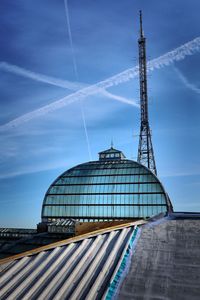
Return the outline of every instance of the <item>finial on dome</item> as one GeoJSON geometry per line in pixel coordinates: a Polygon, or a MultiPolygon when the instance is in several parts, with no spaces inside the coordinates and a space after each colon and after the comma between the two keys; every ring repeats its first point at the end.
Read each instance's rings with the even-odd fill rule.
{"type": "Polygon", "coordinates": [[[113,139],[111,139],[111,148],[115,147],[114,146],[113,139]]]}

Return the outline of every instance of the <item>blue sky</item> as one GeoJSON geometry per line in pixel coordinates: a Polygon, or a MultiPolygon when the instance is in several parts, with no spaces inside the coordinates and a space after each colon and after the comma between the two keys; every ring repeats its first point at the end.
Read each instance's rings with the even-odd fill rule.
{"type": "MultiPolygon", "coordinates": [[[[127,0],[122,1],[110,0],[68,0],[68,5],[74,52],[78,76],[76,76],[73,63],[73,56],[70,45],[64,0],[1,0],[0,5],[1,14],[0,25],[1,46],[0,51],[0,106],[0,153],[0,193],[1,197],[0,226],[15,227],[34,227],[40,220],[41,206],[44,195],[51,182],[61,173],[72,166],[90,160],[83,124],[80,100],[76,99],[70,104],[41,115],[36,110],[76,92],[69,87],[72,82],[77,89],[98,83],[137,65],[138,49],[137,41],[139,28],[138,23],[138,11],[142,8],[144,17],[144,31],[147,38],[147,56],[149,61],[199,37],[199,16],[200,4],[198,0],[155,1],[127,0]],[[41,74],[47,76],[45,80],[52,83],[41,82],[41,74]],[[34,111],[32,119],[23,116],[34,111]],[[13,126],[5,125],[16,119],[13,126]],[[64,83],[70,88],[58,87],[64,83]],[[24,76],[20,75],[23,68],[24,76]]],[[[150,72],[148,77],[150,122],[153,135],[153,142],[158,174],[172,200],[175,210],[190,211],[200,211],[199,191],[200,185],[200,135],[200,85],[199,78],[200,60],[199,45],[197,49],[179,60],[150,72]]],[[[136,159],[137,154],[140,113],[138,107],[122,102],[127,100],[139,104],[139,88],[138,77],[134,78],[108,88],[110,98],[97,91],[91,95],[86,96],[81,100],[87,126],[92,157],[93,161],[98,158],[97,153],[108,148],[112,139],[116,148],[122,150],[129,159],[136,159]]]]}

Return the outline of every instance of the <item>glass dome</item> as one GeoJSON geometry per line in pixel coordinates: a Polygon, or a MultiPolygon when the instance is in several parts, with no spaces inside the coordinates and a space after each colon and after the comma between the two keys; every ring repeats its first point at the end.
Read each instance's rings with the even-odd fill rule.
{"type": "Polygon", "coordinates": [[[156,176],[148,169],[144,166],[134,161],[126,159],[122,152],[111,147],[110,149],[99,153],[99,160],[85,163],[76,166],[66,171],[53,182],[49,188],[44,198],[42,209],[42,222],[50,222],[59,219],[71,218],[81,221],[101,221],[129,219],[149,217],[172,209],[171,203],[162,185],[156,176]]]}

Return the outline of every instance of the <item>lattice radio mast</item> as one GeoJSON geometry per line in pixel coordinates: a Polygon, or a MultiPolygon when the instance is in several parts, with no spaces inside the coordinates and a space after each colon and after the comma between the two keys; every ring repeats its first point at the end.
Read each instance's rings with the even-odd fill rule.
{"type": "Polygon", "coordinates": [[[157,173],[154,155],[152,142],[151,137],[151,132],[149,124],[148,115],[148,105],[147,84],[147,80],[146,57],[146,40],[144,36],[142,25],[142,13],[140,10],[140,36],[138,40],[139,52],[139,60],[140,94],[141,117],[140,135],[139,138],[138,157],[137,161],[142,164],[149,168],[153,173],[157,175],[157,173]]]}

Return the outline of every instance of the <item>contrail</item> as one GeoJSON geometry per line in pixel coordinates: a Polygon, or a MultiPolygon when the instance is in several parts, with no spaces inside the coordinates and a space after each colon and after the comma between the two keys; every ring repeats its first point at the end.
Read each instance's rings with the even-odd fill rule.
{"type": "Polygon", "coordinates": [[[128,104],[136,107],[139,108],[140,106],[136,101],[130,100],[127,98],[121,97],[123,96],[116,95],[112,93],[110,93],[107,91],[102,89],[102,90],[99,91],[99,93],[100,93],[107,97],[108,98],[116,100],[120,102],[128,104]]]}
{"type": "MultiPolygon", "coordinates": [[[[33,72],[24,68],[4,62],[0,62],[0,68],[1,70],[16,74],[25,77],[25,78],[29,78],[36,81],[45,83],[62,88],[68,89],[74,91],[76,91],[85,87],[88,87],[88,84],[83,83],[79,82],[73,82],[52,77],[39,73],[33,72]]],[[[108,91],[102,89],[102,90],[98,92],[111,99],[112,99],[131,105],[138,107],[140,106],[135,102],[134,101],[121,96],[118,96],[108,92],[108,91]]]]}
{"type": "Polygon", "coordinates": [[[174,68],[174,69],[179,78],[187,88],[198,94],[200,94],[200,88],[197,87],[193,84],[189,82],[185,76],[184,76],[180,70],[175,67],[174,68]]]}
{"type": "MultiPolygon", "coordinates": [[[[78,71],[77,66],[76,58],[73,45],[73,41],[72,37],[70,20],[69,15],[68,3],[67,0],[64,0],[65,11],[67,23],[68,33],[70,45],[72,55],[74,71],[75,73],[76,80],[79,81],[78,71]]],[[[81,116],[82,116],[83,126],[85,134],[88,151],[90,161],[92,161],[92,157],[90,144],[88,132],[85,115],[83,104],[81,99],[79,99],[80,104],[81,116]]]]}
{"type": "Polygon", "coordinates": [[[72,37],[70,21],[69,14],[68,4],[67,0],[64,0],[65,11],[67,23],[68,34],[69,38],[70,46],[72,55],[74,71],[75,73],[76,79],[78,82],[78,73],[77,64],[76,60],[75,53],[73,45],[73,41],[72,37]]]}
{"type": "MultiPolygon", "coordinates": [[[[98,83],[82,89],[50,104],[23,115],[1,126],[0,125],[0,130],[2,131],[10,129],[35,118],[45,114],[56,110],[69,104],[84,98],[88,96],[96,94],[102,91],[102,89],[106,89],[124,82],[126,82],[133,78],[137,76],[139,72],[139,68],[138,66],[128,69],[120,73],[105,80],[98,82],[98,83]]],[[[152,60],[147,63],[147,67],[148,71],[152,71],[169,65],[176,61],[182,60],[186,57],[194,54],[200,51],[200,36],[191,41],[157,58],[152,60]]]]}
{"type": "Polygon", "coordinates": [[[65,88],[67,89],[76,91],[78,89],[86,87],[86,85],[82,83],[77,82],[73,82],[65,80],[59,79],[41,74],[40,73],[36,73],[18,66],[9,64],[6,62],[0,62],[0,69],[5,71],[9,72],[28,78],[32,79],[39,82],[42,82],[53,85],[58,87],[65,88]]]}

